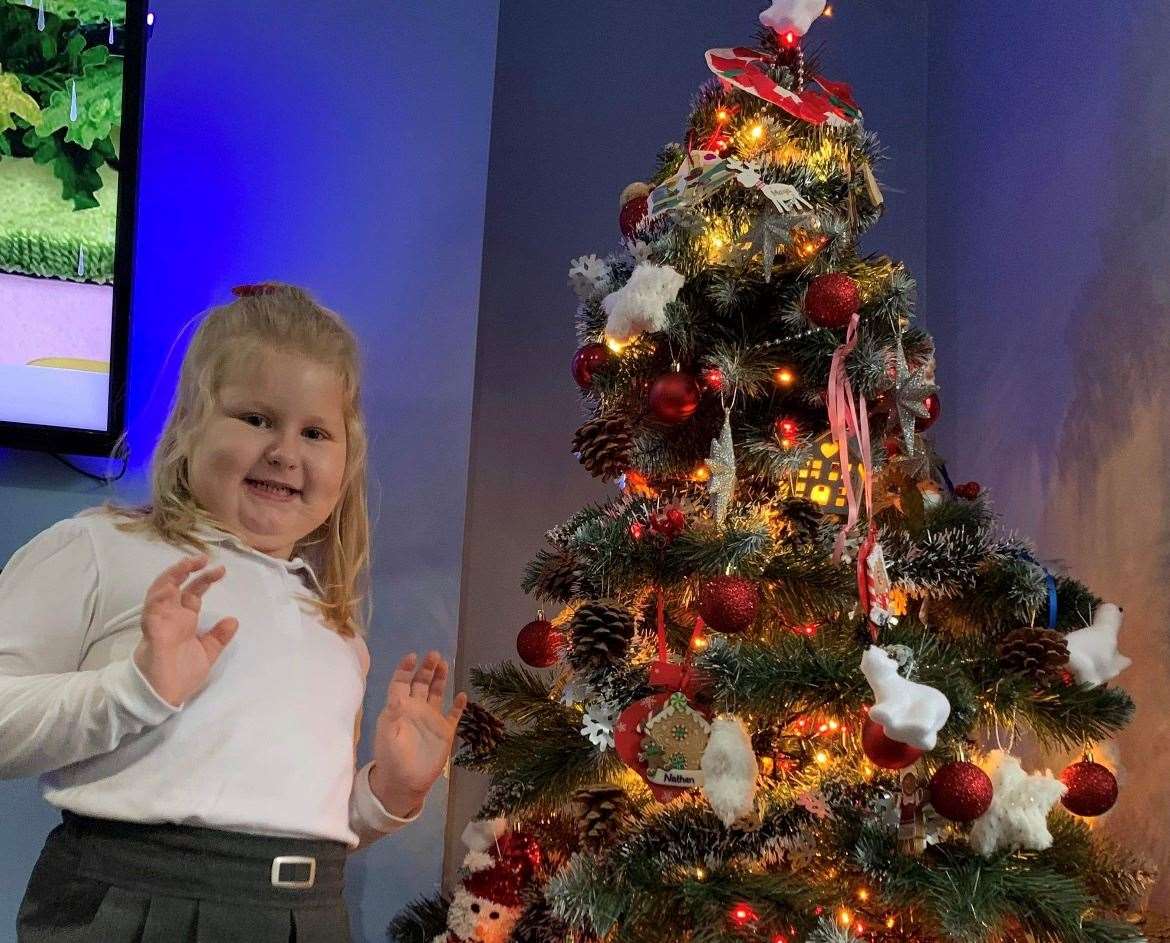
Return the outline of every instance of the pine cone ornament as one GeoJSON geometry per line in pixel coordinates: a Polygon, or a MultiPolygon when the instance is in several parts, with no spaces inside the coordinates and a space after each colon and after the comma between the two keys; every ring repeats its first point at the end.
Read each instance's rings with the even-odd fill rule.
{"type": "Polygon", "coordinates": [[[1057,631],[1032,627],[1024,627],[1011,632],[1000,641],[999,648],[1001,663],[1007,671],[1024,675],[1038,682],[1050,679],[1059,674],[1068,662],[1069,652],[1065,636],[1057,631]]]}
{"type": "Polygon", "coordinates": [[[629,467],[632,444],[632,437],[628,421],[623,417],[600,417],[584,423],[574,434],[572,449],[578,456],[581,463],[593,476],[605,481],[619,477],[629,467]]]}
{"type": "Polygon", "coordinates": [[[611,600],[599,600],[585,603],[576,611],[570,624],[571,646],[568,656],[569,663],[575,670],[582,671],[601,670],[616,665],[626,654],[634,634],[634,623],[632,614],[623,606],[611,600]]]}
{"type": "Polygon", "coordinates": [[[545,898],[541,897],[526,909],[514,927],[508,943],[561,943],[569,938],[569,926],[556,916],[545,898]]]}
{"type": "Polygon", "coordinates": [[[505,724],[476,702],[470,702],[467,706],[460,720],[457,732],[469,753],[476,757],[488,756],[494,753],[504,735],[505,724]]]}
{"type": "Polygon", "coordinates": [[[539,582],[535,589],[537,594],[542,598],[564,603],[581,594],[580,585],[584,570],[580,563],[571,553],[561,553],[547,561],[540,574],[539,582]]]}
{"type": "Polygon", "coordinates": [[[823,516],[821,509],[811,501],[798,498],[794,498],[785,501],[782,508],[782,513],[788,522],[790,529],[790,542],[797,545],[805,544],[811,542],[816,538],[823,516]]]}
{"type": "Polygon", "coordinates": [[[621,787],[609,785],[597,785],[577,790],[572,799],[574,813],[577,817],[578,833],[582,844],[586,849],[597,852],[619,831],[629,807],[628,797],[621,787]]]}

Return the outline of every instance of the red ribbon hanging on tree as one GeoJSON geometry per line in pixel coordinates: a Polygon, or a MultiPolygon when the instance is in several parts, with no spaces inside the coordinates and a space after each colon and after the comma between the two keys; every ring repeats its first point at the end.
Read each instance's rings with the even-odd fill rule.
{"type": "Polygon", "coordinates": [[[855,395],[848,378],[845,361],[858,343],[859,313],[855,312],[850,319],[845,340],[834,353],[831,365],[827,395],[827,404],[832,436],[838,451],[838,458],[845,489],[848,508],[847,522],[839,532],[834,545],[833,561],[839,561],[843,552],[845,540],[859,519],[861,498],[854,487],[849,454],[849,433],[856,434],[859,451],[858,462],[861,467],[862,489],[865,500],[867,516],[872,516],[872,454],[868,428],[865,397],[855,395]]]}
{"type": "Polygon", "coordinates": [[[884,611],[888,606],[888,586],[883,585],[886,579],[877,539],[877,530],[873,520],[872,477],[872,453],[865,396],[854,393],[847,374],[846,360],[858,343],[859,313],[855,312],[850,319],[845,340],[833,354],[827,393],[827,403],[832,436],[838,451],[838,458],[845,489],[848,509],[847,521],[840,530],[834,544],[833,561],[840,561],[846,539],[859,520],[863,496],[869,528],[857,554],[857,578],[859,601],[869,623],[871,637],[876,643],[879,625],[871,615],[875,601],[884,611]],[[849,439],[851,434],[856,436],[859,453],[857,457],[862,481],[860,495],[854,485],[849,452],[849,439]],[[870,556],[874,555],[874,567],[870,566],[870,556]]]}
{"type": "Polygon", "coordinates": [[[657,590],[657,626],[658,660],[650,666],[649,682],[652,687],[674,691],[682,691],[692,703],[707,680],[702,673],[694,669],[691,663],[691,658],[697,639],[701,637],[704,629],[704,623],[701,617],[697,615],[686,655],[681,664],[670,663],[667,645],[665,619],[665,600],[662,591],[657,590]]]}

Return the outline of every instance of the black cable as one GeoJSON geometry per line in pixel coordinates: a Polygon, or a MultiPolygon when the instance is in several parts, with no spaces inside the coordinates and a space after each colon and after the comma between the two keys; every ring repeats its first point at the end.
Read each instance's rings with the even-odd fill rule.
{"type": "Polygon", "coordinates": [[[110,456],[121,459],[121,468],[116,475],[111,477],[107,475],[98,475],[80,467],[58,453],[53,452],[47,453],[72,470],[91,479],[107,485],[120,480],[126,473],[128,468],[129,450],[124,446],[119,448],[118,454],[110,456]]]}

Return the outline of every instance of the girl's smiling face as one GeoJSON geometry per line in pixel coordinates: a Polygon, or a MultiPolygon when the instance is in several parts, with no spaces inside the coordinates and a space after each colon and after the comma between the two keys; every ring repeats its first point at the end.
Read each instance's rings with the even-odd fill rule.
{"type": "Polygon", "coordinates": [[[252,358],[239,357],[223,381],[188,456],[190,489],[198,502],[251,547],[269,555],[289,559],[297,542],[326,522],[340,499],[345,476],[347,449],[344,413],[344,391],[341,376],[328,366],[296,353],[267,350],[252,358]]]}

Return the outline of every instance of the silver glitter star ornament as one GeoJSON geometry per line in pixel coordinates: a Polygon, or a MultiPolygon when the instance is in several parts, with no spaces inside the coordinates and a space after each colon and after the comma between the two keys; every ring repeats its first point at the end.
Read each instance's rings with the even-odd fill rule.
{"type": "Polygon", "coordinates": [[[734,494],[736,475],[736,465],[729,412],[725,414],[725,420],[719,437],[712,441],[707,464],[710,474],[708,485],[712,511],[717,522],[723,523],[734,494]]]}
{"type": "Polygon", "coordinates": [[[916,419],[929,419],[930,413],[925,401],[938,391],[938,387],[925,376],[925,364],[911,371],[907,363],[901,341],[900,335],[895,346],[895,379],[894,400],[901,434],[907,455],[914,455],[914,440],[916,432],[916,419]]]}

